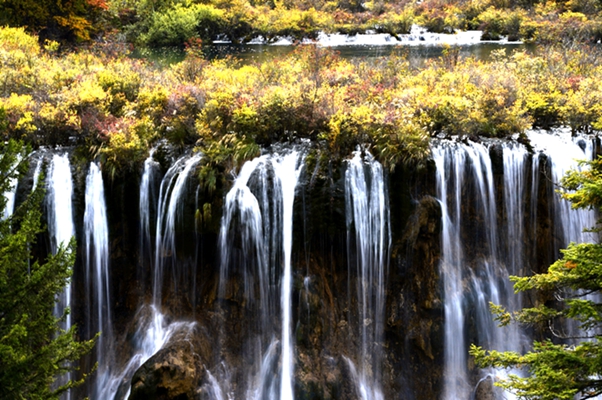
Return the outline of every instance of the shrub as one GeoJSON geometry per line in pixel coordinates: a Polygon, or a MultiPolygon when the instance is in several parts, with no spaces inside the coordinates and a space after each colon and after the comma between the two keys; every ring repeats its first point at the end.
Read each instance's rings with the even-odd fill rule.
{"type": "Polygon", "coordinates": [[[102,134],[106,139],[105,145],[101,148],[100,153],[105,167],[113,177],[120,173],[136,171],[147,155],[150,139],[152,139],[153,133],[152,125],[148,119],[119,118],[106,121],[105,125],[105,129],[102,134]]]}
{"type": "Polygon", "coordinates": [[[223,25],[223,12],[210,5],[200,4],[196,4],[189,6],[181,4],[176,4],[173,8],[160,12],[154,12],[150,17],[150,25],[147,32],[141,35],[140,41],[145,44],[153,47],[176,46],[181,46],[189,39],[198,37],[202,39],[212,40],[220,30],[219,28],[223,25]]]}
{"type": "Polygon", "coordinates": [[[434,4],[428,3],[423,3],[419,8],[420,16],[417,20],[418,24],[425,26],[430,32],[441,33],[446,33],[450,34],[463,25],[461,10],[456,7],[456,6],[448,4],[437,4],[437,2],[431,2],[434,4]]]}
{"type": "Polygon", "coordinates": [[[486,10],[478,17],[478,21],[480,22],[479,29],[483,31],[481,40],[500,40],[502,35],[506,34],[506,28],[505,13],[502,11],[491,7],[486,10]]]}
{"type": "Polygon", "coordinates": [[[119,62],[114,62],[108,66],[108,68],[101,71],[97,74],[98,83],[102,89],[110,95],[109,111],[116,116],[120,116],[123,108],[127,102],[132,102],[137,98],[141,83],[141,79],[138,73],[131,69],[131,65],[119,62]]]}
{"type": "Polygon", "coordinates": [[[18,28],[4,27],[0,29],[0,46],[3,50],[12,52],[19,51],[26,55],[33,56],[40,53],[40,48],[38,40],[35,36],[26,33],[24,28],[18,28]]]}
{"type": "Polygon", "coordinates": [[[392,12],[387,13],[381,16],[375,23],[378,32],[389,33],[393,35],[400,34],[409,34],[415,18],[413,7],[409,7],[403,9],[400,13],[392,12]]]}

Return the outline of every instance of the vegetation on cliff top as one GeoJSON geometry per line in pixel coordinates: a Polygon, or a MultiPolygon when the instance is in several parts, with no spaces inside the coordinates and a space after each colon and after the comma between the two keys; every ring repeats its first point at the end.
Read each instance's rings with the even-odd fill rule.
{"type": "MultiPolygon", "coordinates": [[[[562,253],[562,257],[551,265],[548,272],[527,277],[510,277],[515,283],[515,292],[534,291],[552,293],[558,301],[557,306],[541,304],[512,313],[507,312],[499,306],[492,306],[503,326],[513,321],[545,329],[553,340],[535,341],[532,350],[523,355],[515,352],[487,351],[473,345],[470,352],[481,367],[491,366],[504,368],[519,367],[529,373],[525,378],[511,374],[507,380],[502,380],[499,385],[514,392],[521,398],[549,400],[559,399],[565,400],[594,398],[602,393],[602,344],[601,340],[602,308],[599,295],[602,290],[602,243],[571,243],[562,253]],[[565,328],[568,320],[573,320],[581,329],[571,332],[565,328]]],[[[602,210],[602,156],[586,164],[591,168],[581,171],[573,170],[566,175],[562,182],[563,197],[572,203],[573,208],[602,210]]],[[[600,232],[599,225],[593,231],[600,232]]]]}
{"type": "Polygon", "coordinates": [[[566,50],[547,49],[538,55],[517,52],[507,56],[504,51],[496,52],[492,60],[459,59],[453,49],[419,69],[413,68],[401,54],[375,60],[351,61],[340,58],[334,51],[313,46],[301,46],[289,57],[244,66],[233,59],[206,61],[199,47],[192,44],[184,61],[160,71],[145,61],[127,58],[126,49],[100,45],[84,50],[58,54],[55,41],[40,47],[36,38],[17,28],[1,28],[0,33],[0,133],[5,138],[17,138],[33,145],[76,144],[87,151],[90,157],[99,157],[113,174],[137,168],[157,141],[166,140],[176,146],[194,145],[206,154],[204,162],[212,167],[205,172],[209,186],[214,186],[211,172],[218,168],[227,169],[257,154],[261,145],[304,138],[311,139],[336,156],[346,156],[360,144],[368,146],[378,159],[391,169],[400,162],[424,159],[429,153],[429,140],[434,134],[501,137],[523,132],[532,127],[570,126],[575,132],[602,128],[602,69],[596,51],[586,48],[566,50]]]}

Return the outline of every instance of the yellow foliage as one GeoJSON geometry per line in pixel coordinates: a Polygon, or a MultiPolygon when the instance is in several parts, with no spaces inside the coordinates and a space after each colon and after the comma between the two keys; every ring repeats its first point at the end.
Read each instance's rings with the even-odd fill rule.
{"type": "Polygon", "coordinates": [[[91,79],[87,79],[80,82],[74,89],[77,95],[74,106],[81,108],[95,106],[102,110],[104,110],[105,105],[108,95],[103,89],[98,82],[91,79]]]}
{"type": "Polygon", "coordinates": [[[25,28],[21,27],[22,28],[0,27],[0,48],[5,51],[15,51],[19,50],[25,54],[32,56],[40,53],[40,46],[36,37],[25,32],[25,28]]]}

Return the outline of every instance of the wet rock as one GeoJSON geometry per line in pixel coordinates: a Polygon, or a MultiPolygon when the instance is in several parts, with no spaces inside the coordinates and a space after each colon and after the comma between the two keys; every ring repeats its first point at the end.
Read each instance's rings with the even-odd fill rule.
{"type": "Polygon", "coordinates": [[[130,400],[190,400],[195,399],[197,389],[203,380],[205,372],[201,358],[195,351],[193,343],[185,339],[181,339],[173,342],[158,352],[139,368],[133,376],[130,400]]]}
{"type": "Polygon", "coordinates": [[[505,399],[505,397],[502,390],[494,385],[492,377],[489,376],[479,381],[475,389],[474,396],[474,400],[500,400],[505,399]]]}

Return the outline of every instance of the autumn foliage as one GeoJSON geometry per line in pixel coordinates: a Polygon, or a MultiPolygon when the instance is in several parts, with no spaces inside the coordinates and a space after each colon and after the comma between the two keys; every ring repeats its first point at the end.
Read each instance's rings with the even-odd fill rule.
{"type": "Polygon", "coordinates": [[[26,27],[29,31],[38,32],[44,37],[53,38],[68,38],[80,40],[90,40],[90,34],[99,28],[96,25],[102,12],[108,9],[108,5],[105,0],[5,0],[0,3],[0,24],[18,27],[26,27]]]}

